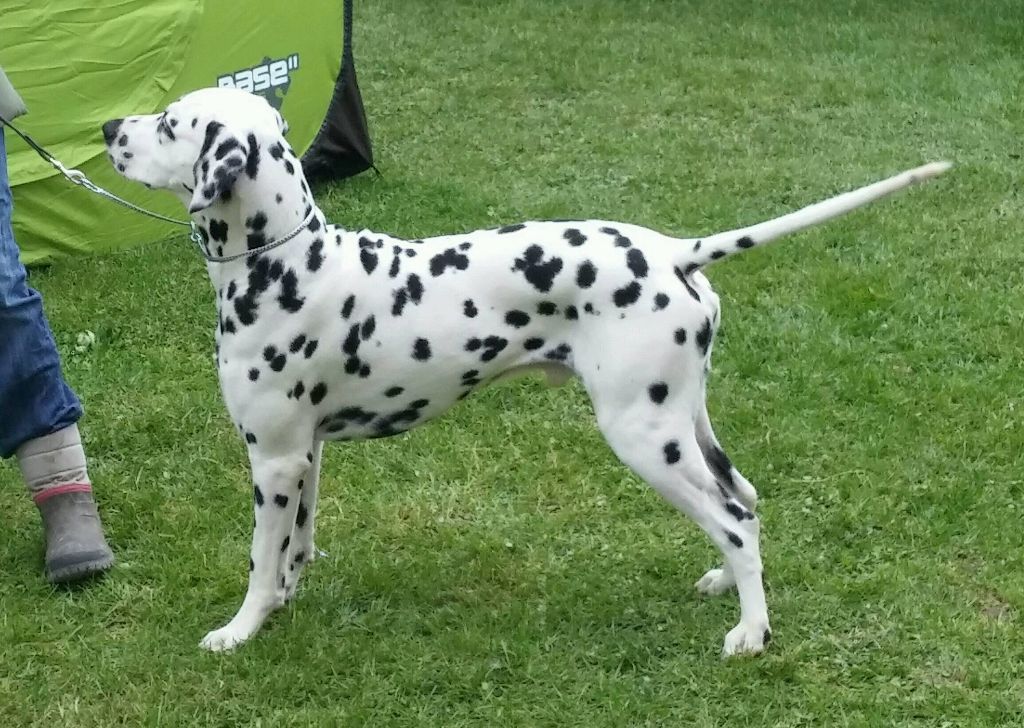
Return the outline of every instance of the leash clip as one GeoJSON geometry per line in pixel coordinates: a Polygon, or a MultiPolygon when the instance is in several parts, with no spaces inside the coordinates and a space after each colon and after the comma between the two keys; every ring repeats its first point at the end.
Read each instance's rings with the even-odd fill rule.
{"type": "Polygon", "coordinates": [[[77,169],[70,169],[66,167],[58,160],[52,156],[47,159],[55,169],[59,172],[67,179],[74,184],[82,186],[86,186],[87,179],[84,173],[77,169]]]}

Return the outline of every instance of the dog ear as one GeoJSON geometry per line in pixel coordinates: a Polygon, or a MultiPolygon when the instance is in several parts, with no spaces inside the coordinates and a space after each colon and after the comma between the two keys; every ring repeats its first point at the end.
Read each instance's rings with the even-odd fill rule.
{"type": "Polygon", "coordinates": [[[189,206],[189,212],[194,213],[204,209],[230,192],[245,166],[249,153],[242,141],[218,122],[210,122],[207,127],[203,146],[193,168],[195,186],[189,206]]]}

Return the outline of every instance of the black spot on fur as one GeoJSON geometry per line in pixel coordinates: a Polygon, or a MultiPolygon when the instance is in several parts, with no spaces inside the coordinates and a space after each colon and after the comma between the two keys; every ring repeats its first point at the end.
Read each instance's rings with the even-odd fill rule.
{"type": "Polygon", "coordinates": [[[557,313],[557,306],[552,301],[541,301],[537,307],[537,313],[540,315],[549,316],[557,313]]]}
{"type": "Polygon", "coordinates": [[[649,266],[643,253],[639,248],[631,248],[627,254],[627,265],[636,278],[642,278],[646,277],[649,271],[649,266]]]}
{"type": "Polygon", "coordinates": [[[360,249],[360,261],[365,271],[368,275],[373,273],[379,262],[378,255],[367,248],[360,249]]]}
{"type": "Polygon", "coordinates": [[[300,310],[304,304],[304,299],[298,297],[298,281],[296,273],[293,269],[288,269],[281,278],[281,293],[276,299],[283,310],[294,313],[300,310]]]}
{"type": "Polygon", "coordinates": [[[741,249],[747,249],[753,247],[756,243],[748,236],[742,236],[737,242],[737,247],[741,249]]]}
{"type": "Polygon", "coordinates": [[[502,337],[492,336],[488,336],[483,341],[483,345],[484,349],[481,355],[481,361],[487,362],[493,360],[502,351],[507,347],[508,340],[502,337]]]}
{"type": "Polygon", "coordinates": [[[249,146],[245,169],[247,176],[251,179],[255,179],[257,175],[260,159],[260,154],[258,142],[254,134],[250,133],[247,137],[247,141],[249,146]]]}
{"type": "Polygon", "coordinates": [[[664,457],[667,464],[672,465],[678,463],[681,458],[678,441],[673,440],[666,443],[663,448],[664,457]]]}
{"type": "Polygon", "coordinates": [[[687,276],[688,272],[692,269],[695,269],[699,266],[691,265],[685,271],[677,266],[673,269],[678,279],[683,283],[691,297],[700,302],[701,298],[690,282],[687,276]]]}
{"type": "Polygon", "coordinates": [[[514,224],[503,226],[496,231],[500,234],[512,233],[525,228],[525,224],[520,223],[518,224],[514,224]]]}
{"type": "Polygon", "coordinates": [[[516,259],[512,271],[523,271],[528,282],[539,291],[544,292],[550,291],[555,277],[562,270],[563,262],[561,258],[553,257],[545,261],[543,248],[538,245],[532,245],[525,250],[522,257],[516,259]]]}
{"type": "Polygon", "coordinates": [[[354,356],[358,351],[360,340],[360,331],[361,325],[358,322],[350,327],[349,331],[342,345],[342,351],[350,356],[354,356]]]}
{"type": "Polygon", "coordinates": [[[737,487],[735,481],[733,473],[733,466],[730,460],[726,454],[720,447],[714,446],[703,452],[705,460],[719,482],[728,487],[729,490],[735,492],[737,487]]]}
{"type": "Polygon", "coordinates": [[[471,299],[468,299],[463,302],[464,315],[469,318],[475,318],[478,314],[478,310],[474,303],[471,299]]]}
{"type": "Polygon", "coordinates": [[[256,320],[257,303],[250,292],[245,295],[235,299],[233,303],[239,321],[244,325],[252,325],[256,320]]]}
{"type": "Polygon", "coordinates": [[[302,348],[306,341],[306,338],[304,334],[299,335],[293,339],[289,346],[289,351],[292,353],[296,353],[302,348]]]}
{"type": "Polygon", "coordinates": [[[290,535],[286,535],[283,541],[280,549],[281,553],[285,552],[290,544],[290,535]]]}
{"type": "Polygon", "coordinates": [[[349,295],[346,299],[343,304],[341,311],[341,315],[343,319],[348,319],[353,309],[355,301],[354,295],[349,295]]]}
{"type": "Polygon", "coordinates": [[[279,507],[284,508],[286,507],[289,501],[289,496],[282,494],[275,494],[273,499],[275,504],[279,507]]]}
{"type": "Polygon", "coordinates": [[[250,432],[245,432],[245,438],[246,442],[250,444],[257,444],[257,439],[254,433],[250,432]]]}
{"type": "Polygon", "coordinates": [[[743,548],[743,541],[738,535],[731,531],[726,530],[725,532],[728,539],[732,544],[738,548],[743,548]]]}
{"type": "Polygon", "coordinates": [[[641,292],[641,285],[635,280],[625,287],[617,289],[613,295],[613,301],[617,307],[623,308],[633,304],[639,299],[641,292]]]}
{"type": "Polygon", "coordinates": [[[228,225],[226,221],[215,219],[211,219],[209,225],[209,235],[212,240],[220,242],[227,242],[228,230],[228,225]]]}
{"type": "Polygon", "coordinates": [[[400,271],[401,258],[399,254],[395,254],[392,260],[391,265],[389,269],[388,275],[391,279],[397,277],[400,271]]]}
{"type": "Polygon", "coordinates": [[[257,507],[262,507],[264,504],[264,497],[260,488],[256,485],[254,485],[253,488],[254,501],[257,507]]]}
{"type": "Polygon", "coordinates": [[[712,260],[716,260],[725,257],[726,252],[721,250],[716,250],[711,253],[710,257],[712,260]]]}
{"type": "Polygon", "coordinates": [[[576,282],[579,287],[585,289],[591,287],[596,280],[597,270],[591,261],[587,260],[580,264],[577,271],[576,282]]]}
{"type": "Polygon", "coordinates": [[[312,404],[317,405],[326,396],[327,390],[326,383],[320,382],[314,385],[310,391],[310,400],[312,404]]]}
{"type": "Polygon", "coordinates": [[[684,328],[680,328],[675,330],[674,335],[674,340],[676,344],[682,345],[686,343],[687,339],[687,333],[684,328]]]}
{"type": "Polygon", "coordinates": [[[530,351],[538,349],[544,346],[544,340],[541,338],[529,338],[525,340],[523,345],[525,349],[530,351]]]}
{"type": "Polygon", "coordinates": [[[399,386],[394,386],[385,391],[385,396],[391,398],[398,396],[404,392],[404,388],[399,386]]]}
{"type": "Polygon", "coordinates": [[[513,310],[506,313],[505,319],[505,323],[516,328],[521,328],[529,324],[530,320],[529,315],[522,311],[517,310],[513,310]]]}
{"type": "Polygon", "coordinates": [[[658,382],[649,386],[648,390],[650,398],[655,404],[662,404],[668,395],[669,389],[666,383],[662,382],[658,382]]]}
{"type": "Polygon", "coordinates": [[[470,352],[478,350],[482,347],[482,341],[478,338],[475,337],[468,339],[465,345],[465,350],[470,352]]]}
{"type": "Polygon", "coordinates": [[[712,331],[711,327],[711,323],[709,319],[706,318],[701,328],[697,333],[695,337],[695,341],[702,355],[707,355],[711,340],[712,331]]]}
{"type": "Polygon", "coordinates": [[[581,232],[580,230],[574,228],[570,228],[564,231],[563,237],[568,241],[571,246],[577,247],[582,245],[587,239],[581,232]]]}
{"type": "Polygon", "coordinates": [[[293,394],[294,398],[299,399],[305,391],[305,386],[302,381],[298,381],[293,389],[293,394]]]}
{"type": "Polygon", "coordinates": [[[753,519],[754,515],[735,501],[730,499],[725,504],[725,509],[738,521],[742,521],[748,519],[753,519]]]}
{"type": "Polygon", "coordinates": [[[654,298],[654,304],[655,310],[661,310],[668,306],[670,299],[668,295],[664,293],[658,293],[654,298]]]}
{"type": "Polygon", "coordinates": [[[417,274],[410,274],[407,279],[406,288],[410,298],[413,302],[418,304],[422,297],[424,289],[421,280],[417,274]]]}
{"type": "Polygon", "coordinates": [[[454,248],[449,248],[442,253],[434,256],[430,261],[430,271],[433,277],[437,277],[443,274],[449,267],[458,270],[466,270],[469,264],[469,260],[467,256],[459,252],[454,248]]]}
{"type": "Polygon", "coordinates": [[[553,361],[564,362],[568,359],[571,353],[571,347],[563,342],[555,348],[545,353],[545,358],[553,361]]]}
{"type": "Polygon", "coordinates": [[[280,372],[284,367],[286,363],[286,356],[283,354],[279,354],[270,361],[269,365],[272,370],[276,372],[280,372]]]}
{"type": "Polygon", "coordinates": [[[322,238],[316,238],[310,246],[307,252],[307,259],[306,263],[308,271],[315,272],[320,268],[324,259],[322,252],[324,242],[322,238]]]}
{"type": "Polygon", "coordinates": [[[375,317],[371,314],[364,322],[361,329],[361,338],[365,341],[369,340],[372,336],[375,330],[375,317]]]}
{"type": "Polygon", "coordinates": [[[415,340],[412,357],[419,361],[426,361],[430,359],[432,355],[428,339],[418,338],[415,340]]]}
{"type": "MultiPolygon", "coordinates": [[[[308,520],[308,509],[301,501],[298,506],[295,523],[297,527],[302,528],[308,520]]],[[[301,563],[304,558],[304,553],[301,552],[295,556],[296,563],[301,563]]]]}
{"type": "Polygon", "coordinates": [[[222,160],[231,151],[240,147],[240,143],[235,137],[230,137],[220,144],[215,151],[214,156],[215,160],[222,160]]]}
{"type": "Polygon", "coordinates": [[[579,317],[578,311],[576,307],[572,305],[566,307],[565,312],[565,318],[568,320],[577,320],[579,317]]]}
{"type": "Polygon", "coordinates": [[[303,354],[306,359],[310,358],[316,350],[318,346],[318,340],[311,340],[306,343],[303,354]]]}
{"type": "Polygon", "coordinates": [[[260,373],[258,369],[253,368],[248,371],[248,378],[252,381],[257,381],[260,373]]]}

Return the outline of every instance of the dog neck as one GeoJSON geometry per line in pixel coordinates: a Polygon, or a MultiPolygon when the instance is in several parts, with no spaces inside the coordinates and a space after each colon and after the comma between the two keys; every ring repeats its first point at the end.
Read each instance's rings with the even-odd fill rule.
{"type": "MultiPolygon", "coordinates": [[[[193,214],[192,218],[200,231],[206,252],[211,256],[221,257],[242,256],[232,262],[210,262],[211,277],[218,268],[235,264],[245,265],[245,253],[289,236],[306,221],[305,226],[312,232],[322,227],[324,220],[322,213],[317,209],[298,159],[277,161],[266,157],[255,176],[241,175],[231,190],[206,208],[193,214]]],[[[293,240],[283,244],[292,245],[293,240]]]]}

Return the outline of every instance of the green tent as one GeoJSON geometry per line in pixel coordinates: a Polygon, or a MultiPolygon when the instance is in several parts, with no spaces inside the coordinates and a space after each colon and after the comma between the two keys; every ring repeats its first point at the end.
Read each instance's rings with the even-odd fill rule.
{"type": "MultiPolygon", "coordinates": [[[[185,214],[175,199],[126,182],[109,167],[99,126],[107,120],[132,114],[156,112],[187,91],[206,86],[231,85],[265,96],[289,120],[289,140],[312,178],[344,177],[372,167],[371,149],[351,55],[351,0],[327,0],[298,4],[261,0],[234,2],[194,0],[4,0],[4,42],[0,49],[0,62],[30,110],[15,123],[67,166],[79,169],[100,186],[155,211],[181,219],[185,214]]],[[[70,183],[11,133],[7,135],[8,164],[15,204],[14,227],[24,263],[33,263],[58,256],[114,249],[183,233],[179,228],[132,212],[70,183]]]]}

